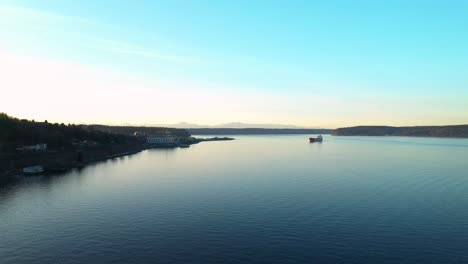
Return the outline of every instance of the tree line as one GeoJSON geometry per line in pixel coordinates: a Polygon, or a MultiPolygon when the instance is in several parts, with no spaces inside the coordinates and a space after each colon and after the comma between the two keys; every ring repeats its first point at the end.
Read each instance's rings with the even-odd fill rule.
{"type": "Polygon", "coordinates": [[[49,148],[64,148],[71,147],[74,142],[86,141],[93,141],[99,144],[124,143],[128,143],[136,139],[126,135],[107,133],[102,131],[94,130],[92,127],[86,128],[79,125],[71,124],[66,125],[62,123],[37,122],[33,120],[20,119],[10,116],[5,113],[0,113],[0,150],[13,150],[18,147],[26,145],[32,145],[42,143],[48,144],[49,148]]]}

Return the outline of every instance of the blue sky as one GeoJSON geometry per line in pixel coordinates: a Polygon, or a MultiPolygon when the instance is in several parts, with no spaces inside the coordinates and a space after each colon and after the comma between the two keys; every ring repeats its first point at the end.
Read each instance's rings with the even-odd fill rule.
{"type": "Polygon", "coordinates": [[[237,121],[255,123],[274,123],[313,127],[333,127],[364,124],[407,125],[468,123],[468,15],[468,1],[62,1],[57,0],[25,1],[0,1],[0,52],[4,58],[0,64],[10,75],[1,87],[9,93],[9,99],[0,110],[23,117],[71,122],[86,122],[150,124],[185,122],[211,124],[237,121]],[[13,103],[29,92],[47,104],[41,107],[31,99],[30,106],[25,108],[13,103]],[[67,107],[57,102],[76,92],[89,96],[79,95],[67,107]],[[85,106],[90,109],[84,112],[73,109],[85,106]],[[53,74],[59,70],[64,72],[56,79],[53,74]],[[176,112],[167,109],[175,105],[179,108],[176,112]],[[82,87],[72,86],[81,82],[82,87]]]}

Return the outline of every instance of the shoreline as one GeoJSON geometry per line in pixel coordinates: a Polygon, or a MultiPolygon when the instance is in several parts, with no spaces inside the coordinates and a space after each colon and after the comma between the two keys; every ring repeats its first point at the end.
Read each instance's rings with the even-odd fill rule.
{"type": "Polygon", "coordinates": [[[112,159],[136,154],[148,149],[177,148],[186,148],[193,144],[197,144],[201,142],[218,141],[227,141],[234,140],[234,138],[222,137],[215,137],[213,138],[201,138],[188,142],[173,144],[158,144],[124,145],[102,146],[91,148],[87,148],[40,152],[14,153],[10,154],[10,168],[0,172],[0,181],[9,180],[20,177],[30,177],[44,175],[52,175],[64,173],[76,168],[81,168],[93,163],[112,159]],[[43,167],[44,171],[36,174],[27,175],[23,172],[23,168],[37,165],[43,167]]]}
{"type": "MultiPolygon", "coordinates": [[[[29,177],[45,175],[53,175],[57,174],[64,173],[73,169],[77,168],[81,168],[96,162],[104,161],[120,157],[136,154],[149,148],[146,146],[136,149],[129,150],[122,152],[118,152],[110,154],[95,156],[86,159],[82,161],[78,161],[64,162],[59,165],[43,164],[38,165],[44,168],[44,172],[36,174],[27,175],[23,172],[22,168],[17,168],[6,171],[0,173],[0,179],[11,179],[21,177],[29,177]]],[[[76,151],[76,153],[84,153],[80,152],[76,151]]],[[[47,159],[47,157],[43,157],[43,159],[47,159]]],[[[48,153],[44,155],[48,155],[48,153]]]]}

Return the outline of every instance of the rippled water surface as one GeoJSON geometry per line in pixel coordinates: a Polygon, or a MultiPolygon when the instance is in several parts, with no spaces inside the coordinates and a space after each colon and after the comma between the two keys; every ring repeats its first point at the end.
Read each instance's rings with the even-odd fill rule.
{"type": "Polygon", "coordinates": [[[144,151],[138,154],[91,165],[83,169],[52,177],[32,177],[0,187],[0,263],[277,263],[468,263],[468,139],[452,139],[388,137],[326,137],[323,143],[308,144],[306,136],[289,136],[241,136],[230,142],[205,142],[186,149],[144,151]]]}

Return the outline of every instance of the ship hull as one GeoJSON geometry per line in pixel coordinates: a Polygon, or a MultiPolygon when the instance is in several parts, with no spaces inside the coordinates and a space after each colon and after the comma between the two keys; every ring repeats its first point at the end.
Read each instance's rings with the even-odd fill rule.
{"type": "Polygon", "coordinates": [[[318,142],[322,142],[324,140],[321,138],[309,138],[309,142],[312,143],[318,142]]]}

